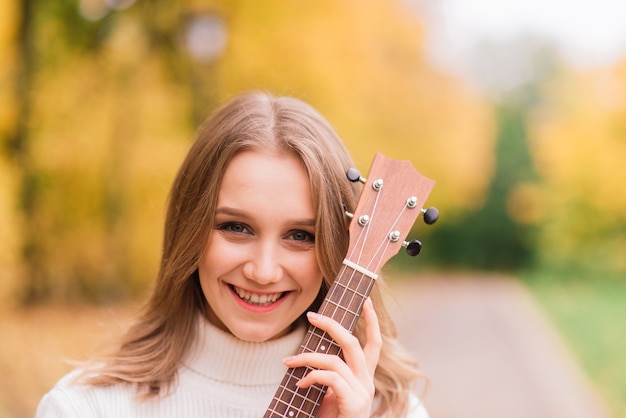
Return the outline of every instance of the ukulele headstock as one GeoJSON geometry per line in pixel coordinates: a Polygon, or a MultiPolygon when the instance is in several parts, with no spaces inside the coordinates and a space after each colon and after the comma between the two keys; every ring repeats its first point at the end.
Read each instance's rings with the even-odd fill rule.
{"type": "Polygon", "coordinates": [[[433,187],[435,182],[419,173],[409,161],[397,161],[378,153],[375,156],[366,179],[353,169],[348,170],[347,175],[351,181],[361,181],[364,186],[350,225],[350,242],[346,259],[355,264],[361,266],[374,273],[378,272],[386,262],[396,254],[403,245],[407,247],[407,252],[411,255],[416,255],[422,247],[418,240],[408,243],[404,241],[420,213],[424,213],[424,219],[427,224],[433,224],[438,218],[438,211],[434,208],[425,209],[424,205],[433,187]]]}

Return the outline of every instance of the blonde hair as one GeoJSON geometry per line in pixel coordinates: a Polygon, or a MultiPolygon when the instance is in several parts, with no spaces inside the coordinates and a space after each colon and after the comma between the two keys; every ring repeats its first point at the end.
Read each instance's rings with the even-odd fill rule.
{"type": "MultiPolygon", "coordinates": [[[[137,384],[140,397],[150,398],[170,389],[177,376],[177,369],[190,346],[199,311],[206,315],[207,305],[200,287],[197,270],[200,257],[205,251],[209,235],[213,228],[215,206],[223,173],[233,156],[245,149],[277,149],[295,154],[308,170],[316,215],[316,255],[324,277],[321,292],[311,308],[316,310],[339,271],[348,246],[348,222],[344,209],[353,210],[359,193],[358,187],[346,180],[345,171],[354,164],[342,142],[327,121],[311,106],[295,98],[273,96],[260,92],[250,92],[236,96],[215,111],[199,129],[198,135],[176,177],[170,193],[165,225],[162,258],[155,286],[151,295],[134,323],[123,336],[120,344],[113,353],[97,360],[99,365],[87,369],[80,378],[84,383],[100,386],[122,383],[137,384]]],[[[381,291],[376,284],[371,297],[378,316],[383,340],[383,346],[374,381],[379,402],[374,416],[403,416],[406,412],[413,381],[419,375],[416,364],[398,346],[394,325],[384,306],[381,291]]],[[[364,326],[361,319],[353,332],[361,342],[365,342],[364,326]]]]}

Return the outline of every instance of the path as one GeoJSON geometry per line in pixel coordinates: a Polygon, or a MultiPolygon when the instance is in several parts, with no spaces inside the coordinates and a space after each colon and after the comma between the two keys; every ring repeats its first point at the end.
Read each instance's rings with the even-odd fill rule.
{"type": "Polygon", "coordinates": [[[583,376],[553,330],[548,324],[524,287],[512,279],[502,278],[452,278],[435,277],[392,284],[392,292],[398,303],[390,302],[391,312],[397,322],[399,335],[430,379],[430,389],[424,400],[432,418],[608,418],[607,414],[597,396],[583,376]]]}

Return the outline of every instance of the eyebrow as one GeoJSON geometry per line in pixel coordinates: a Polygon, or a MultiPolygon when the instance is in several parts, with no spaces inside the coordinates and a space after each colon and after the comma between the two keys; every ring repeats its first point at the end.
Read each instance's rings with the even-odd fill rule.
{"type": "MultiPolygon", "coordinates": [[[[224,215],[243,218],[244,219],[249,219],[253,217],[246,212],[238,209],[224,206],[216,208],[215,215],[224,215]]],[[[316,227],[316,220],[312,218],[297,218],[295,219],[289,219],[288,223],[296,225],[311,227],[316,227]]]]}

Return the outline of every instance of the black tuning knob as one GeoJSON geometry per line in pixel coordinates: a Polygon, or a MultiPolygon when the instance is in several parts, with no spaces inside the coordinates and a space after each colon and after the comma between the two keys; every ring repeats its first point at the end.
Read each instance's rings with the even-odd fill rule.
{"type": "Polygon", "coordinates": [[[414,240],[409,242],[404,242],[404,246],[406,247],[406,251],[408,255],[413,256],[417,256],[421,251],[422,247],[422,243],[418,240],[414,240]]]}
{"type": "Polygon", "coordinates": [[[435,223],[438,219],[439,215],[439,213],[438,209],[434,207],[431,207],[427,209],[422,209],[422,210],[424,217],[424,222],[429,225],[431,225],[435,223]]]}
{"type": "Polygon", "coordinates": [[[366,179],[362,178],[359,171],[355,168],[349,168],[346,173],[347,178],[352,182],[355,182],[360,181],[361,183],[365,183],[366,179]]]}

